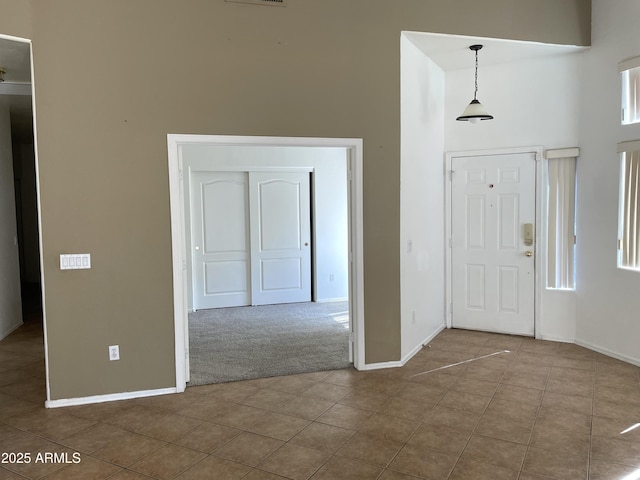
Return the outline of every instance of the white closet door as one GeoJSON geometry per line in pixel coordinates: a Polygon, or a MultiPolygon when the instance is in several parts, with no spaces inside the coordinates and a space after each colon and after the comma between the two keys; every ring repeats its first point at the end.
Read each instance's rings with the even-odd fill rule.
{"type": "Polygon", "coordinates": [[[311,301],[310,193],[308,172],[292,173],[250,172],[249,177],[251,255],[251,304],[256,305],[311,301]]]}
{"type": "Polygon", "coordinates": [[[250,299],[249,263],[250,257],[248,226],[248,180],[247,173],[231,172],[194,172],[191,174],[192,240],[194,309],[202,309],[249,305],[250,299]]]}

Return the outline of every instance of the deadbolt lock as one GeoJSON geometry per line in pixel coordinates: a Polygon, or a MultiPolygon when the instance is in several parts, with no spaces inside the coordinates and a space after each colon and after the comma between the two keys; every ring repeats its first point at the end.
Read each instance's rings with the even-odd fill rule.
{"type": "Polygon", "coordinates": [[[524,226],[524,245],[529,246],[533,245],[534,239],[534,233],[533,224],[531,223],[525,223],[524,226]]]}

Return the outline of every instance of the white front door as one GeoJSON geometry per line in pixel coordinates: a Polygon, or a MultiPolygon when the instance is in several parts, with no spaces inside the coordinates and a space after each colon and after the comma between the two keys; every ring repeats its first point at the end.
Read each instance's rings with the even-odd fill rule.
{"type": "Polygon", "coordinates": [[[249,176],[250,207],[251,217],[251,279],[252,305],[300,302],[311,301],[310,193],[309,172],[273,173],[251,172],[249,176]]]}
{"type": "Polygon", "coordinates": [[[250,254],[248,220],[248,180],[247,173],[235,172],[191,172],[192,241],[194,310],[201,309],[250,305],[250,284],[249,280],[250,264],[250,254]]]}
{"type": "Polygon", "coordinates": [[[534,245],[526,237],[533,236],[535,217],[535,186],[536,170],[535,153],[519,153],[468,157],[453,157],[451,163],[451,265],[452,327],[525,335],[534,335],[534,245]]]}

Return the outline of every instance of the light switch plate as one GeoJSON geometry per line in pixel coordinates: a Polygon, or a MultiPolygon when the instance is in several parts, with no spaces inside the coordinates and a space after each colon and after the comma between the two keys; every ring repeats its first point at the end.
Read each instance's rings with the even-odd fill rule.
{"type": "Polygon", "coordinates": [[[79,269],[91,269],[91,254],[60,254],[60,270],[79,269]]]}

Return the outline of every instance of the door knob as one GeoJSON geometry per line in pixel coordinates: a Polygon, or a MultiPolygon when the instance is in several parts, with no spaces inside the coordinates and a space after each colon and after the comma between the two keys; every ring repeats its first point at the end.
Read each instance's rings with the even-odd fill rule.
{"type": "Polygon", "coordinates": [[[525,256],[530,257],[534,256],[533,255],[533,252],[531,251],[526,251],[525,254],[525,256]]]}
{"type": "Polygon", "coordinates": [[[195,250],[198,251],[200,250],[200,246],[195,246],[195,250]]]}

